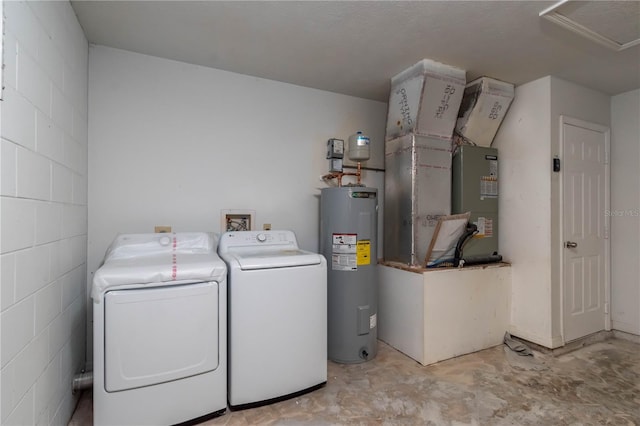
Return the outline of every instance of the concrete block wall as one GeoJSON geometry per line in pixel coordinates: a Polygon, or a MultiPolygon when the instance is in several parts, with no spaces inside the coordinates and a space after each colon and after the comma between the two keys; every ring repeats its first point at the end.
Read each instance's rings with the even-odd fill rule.
{"type": "Polygon", "coordinates": [[[75,407],[77,396],[71,395],[72,376],[80,371],[85,362],[86,263],[87,241],[87,116],[88,44],[69,2],[34,2],[3,1],[2,6],[4,18],[3,71],[4,87],[0,104],[0,340],[0,424],[5,425],[32,425],[67,424],[75,407]]]}

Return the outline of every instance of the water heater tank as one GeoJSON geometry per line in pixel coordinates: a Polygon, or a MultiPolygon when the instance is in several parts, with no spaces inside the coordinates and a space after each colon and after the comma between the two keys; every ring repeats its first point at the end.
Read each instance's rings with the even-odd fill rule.
{"type": "Polygon", "coordinates": [[[377,353],[377,214],[378,207],[377,189],[361,187],[336,187],[321,189],[321,206],[320,241],[321,251],[328,263],[328,358],[333,361],[343,363],[358,363],[373,359],[377,353]]]}

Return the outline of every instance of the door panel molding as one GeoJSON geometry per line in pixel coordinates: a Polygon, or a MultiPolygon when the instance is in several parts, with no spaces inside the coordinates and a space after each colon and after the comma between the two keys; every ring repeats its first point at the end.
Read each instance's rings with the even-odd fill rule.
{"type": "MultiPolygon", "coordinates": [[[[569,322],[576,320],[572,317],[579,314],[604,310],[603,330],[611,330],[610,297],[610,218],[604,213],[610,210],[610,131],[608,127],[560,114],[559,121],[559,145],[563,166],[559,175],[560,199],[560,227],[559,236],[562,256],[560,264],[560,278],[561,282],[560,299],[561,313],[560,317],[563,343],[583,337],[575,334],[575,329],[568,330],[569,322]],[[580,257],[580,264],[590,271],[597,276],[581,282],[567,283],[567,268],[570,262],[574,267],[577,257],[568,258],[571,254],[564,245],[566,241],[575,241],[580,238],[578,250],[584,249],[584,253],[594,250],[600,250],[599,245],[603,244],[602,253],[603,259],[601,271],[598,265],[593,265],[595,255],[580,257]],[[602,133],[602,147],[569,145],[565,130],[571,131],[571,127],[602,133]],[[588,171],[579,176],[569,170],[571,155],[579,156],[581,171],[588,171]],[[598,165],[597,169],[604,165],[603,174],[599,171],[588,173],[590,163],[598,165]],[[584,202],[590,205],[587,212],[575,206],[584,202]],[[599,280],[603,280],[604,290],[603,295],[599,290],[599,280]],[[572,199],[573,204],[564,198],[575,192],[576,194],[572,199]],[[565,215],[575,216],[573,221],[565,220],[565,215]],[[580,285],[580,289],[566,287],[574,284],[580,285]],[[578,301],[576,292],[581,293],[578,301]],[[572,193],[566,193],[566,189],[570,189],[572,193]]],[[[582,276],[587,270],[583,268],[578,277],[582,276]]]]}

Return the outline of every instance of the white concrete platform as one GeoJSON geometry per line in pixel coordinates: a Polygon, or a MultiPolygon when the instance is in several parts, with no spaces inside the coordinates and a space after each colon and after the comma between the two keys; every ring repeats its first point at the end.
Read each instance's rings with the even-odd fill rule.
{"type": "Polygon", "coordinates": [[[456,268],[431,269],[411,268],[390,262],[382,262],[379,267],[378,338],[424,365],[428,365],[443,360],[502,344],[504,333],[509,329],[510,317],[511,268],[509,264],[503,263],[475,266],[460,269],[456,268]]]}

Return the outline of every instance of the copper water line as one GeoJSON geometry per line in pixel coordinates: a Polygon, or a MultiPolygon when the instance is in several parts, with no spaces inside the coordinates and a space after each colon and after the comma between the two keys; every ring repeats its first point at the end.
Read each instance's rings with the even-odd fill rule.
{"type": "Polygon", "coordinates": [[[336,172],[327,174],[322,176],[322,180],[337,179],[338,187],[342,187],[342,178],[345,176],[357,176],[357,184],[360,185],[361,183],[361,163],[357,162],[357,173],[343,172],[336,172]]]}

